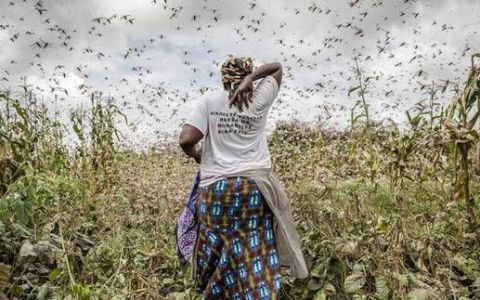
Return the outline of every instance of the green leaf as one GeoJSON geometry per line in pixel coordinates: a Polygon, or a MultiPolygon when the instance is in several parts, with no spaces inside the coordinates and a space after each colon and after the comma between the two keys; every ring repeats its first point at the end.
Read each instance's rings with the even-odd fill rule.
{"type": "Polygon", "coordinates": [[[376,285],[376,291],[375,295],[376,299],[382,300],[386,300],[389,299],[389,295],[390,291],[388,286],[388,282],[386,278],[382,275],[380,275],[375,279],[376,285]]]}
{"type": "Polygon", "coordinates": [[[478,264],[474,260],[470,258],[466,258],[462,255],[458,253],[452,258],[452,264],[454,268],[455,268],[468,277],[469,279],[474,280],[478,277],[480,277],[480,268],[478,264]]]}
{"type": "Polygon", "coordinates": [[[9,279],[11,270],[11,266],[10,265],[6,265],[2,263],[0,263],[0,292],[7,286],[9,279]]]}
{"type": "Polygon", "coordinates": [[[345,290],[348,293],[352,293],[352,294],[361,292],[363,286],[365,285],[366,279],[365,275],[361,272],[355,272],[345,278],[345,284],[344,282],[345,290]]]}
{"type": "Polygon", "coordinates": [[[13,204],[16,216],[19,221],[23,224],[27,224],[28,220],[28,216],[25,209],[25,205],[24,201],[20,199],[16,199],[16,200],[13,204]]]}
{"type": "Polygon", "coordinates": [[[376,230],[382,233],[386,232],[388,228],[389,225],[389,221],[381,216],[380,215],[377,219],[377,221],[376,230]]]}
{"type": "Polygon", "coordinates": [[[414,288],[407,295],[407,299],[412,300],[441,300],[440,296],[432,289],[414,288]]]}
{"type": "Polygon", "coordinates": [[[40,287],[38,289],[37,300],[43,300],[48,299],[49,293],[50,292],[49,285],[47,282],[40,287]]]}
{"type": "Polygon", "coordinates": [[[175,283],[175,282],[173,279],[169,278],[164,278],[162,282],[163,285],[171,285],[175,283]]]}
{"type": "Polygon", "coordinates": [[[53,281],[61,275],[63,271],[63,269],[59,268],[54,269],[51,273],[50,271],[49,277],[49,280],[52,281],[53,281]]]}
{"type": "Polygon", "coordinates": [[[315,295],[313,299],[314,300],[325,300],[327,299],[327,295],[323,292],[325,291],[318,291],[315,295]]]}
{"type": "Polygon", "coordinates": [[[307,287],[309,291],[317,291],[321,289],[324,285],[324,284],[323,280],[319,280],[318,278],[311,278],[308,283],[308,285],[307,287]]]}

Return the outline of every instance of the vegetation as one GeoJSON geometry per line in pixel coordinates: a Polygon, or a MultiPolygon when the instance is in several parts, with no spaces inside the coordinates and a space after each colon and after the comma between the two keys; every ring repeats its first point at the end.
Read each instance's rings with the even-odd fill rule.
{"type": "MultiPolygon", "coordinates": [[[[394,124],[386,126],[374,125],[368,112],[367,82],[358,66],[359,86],[351,88],[349,95],[358,94],[360,113],[352,108],[352,123],[349,132],[338,132],[299,123],[278,123],[269,141],[275,171],[284,184],[290,199],[311,277],[304,280],[294,280],[284,273],[282,291],[284,299],[480,299],[480,229],[478,219],[479,209],[475,201],[479,194],[477,153],[470,151],[477,146],[478,136],[475,126],[480,114],[480,70],[473,62],[465,84],[447,109],[434,109],[433,97],[430,106],[415,108],[407,112],[410,129],[401,132],[394,124]]],[[[92,109],[72,113],[71,124],[78,141],[72,150],[62,142],[68,128],[49,117],[47,109],[37,104],[35,97],[25,86],[22,97],[0,94],[0,290],[6,298],[29,299],[191,299],[193,294],[188,280],[189,266],[180,266],[176,256],[174,224],[185,203],[197,166],[183,155],[175,143],[163,149],[143,152],[116,149],[115,138],[120,138],[114,125],[125,118],[112,102],[92,94],[92,109]]],[[[433,96],[436,90],[434,83],[430,88],[433,96]]]]}

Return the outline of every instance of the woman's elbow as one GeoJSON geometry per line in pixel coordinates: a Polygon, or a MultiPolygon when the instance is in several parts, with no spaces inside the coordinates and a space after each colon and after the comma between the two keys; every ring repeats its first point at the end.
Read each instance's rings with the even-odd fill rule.
{"type": "Polygon", "coordinates": [[[179,143],[180,148],[185,151],[185,150],[189,148],[190,143],[187,138],[181,135],[180,135],[178,143],[179,143]]]}
{"type": "Polygon", "coordinates": [[[196,143],[194,141],[190,135],[186,134],[180,134],[178,143],[179,143],[180,148],[185,152],[188,152],[188,150],[195,146],[196,143]]]}

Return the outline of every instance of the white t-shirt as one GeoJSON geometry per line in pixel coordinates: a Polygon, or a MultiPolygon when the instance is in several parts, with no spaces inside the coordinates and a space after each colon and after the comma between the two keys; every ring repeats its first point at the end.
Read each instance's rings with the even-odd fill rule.
{"type": "Polygon", "coordinates": [[[272,76],[268,75],[255,85],[252,94],[252,102],[248,109],[243,105],[243,112],[239,112],[236,106],[228,107],[229,103],[228,92],[223,89],[206,94],[192,104],[190,113],[185,123],[196,127],[204,134],[204,138],[200,170],[200,186],[206,186],[221,178],[237,172],[255,169],[271,169],[271,160],[267,142],[266,125],[268,111],[278,94],[279,87],[277,82],[272,76]]]}

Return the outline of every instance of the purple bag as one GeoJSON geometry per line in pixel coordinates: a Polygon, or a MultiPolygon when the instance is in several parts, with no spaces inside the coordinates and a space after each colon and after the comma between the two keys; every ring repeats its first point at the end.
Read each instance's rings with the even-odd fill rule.
{"type": "Polygon", "coordinates": [[[196,208],[195,206],[197,198],[197,191],[199,183],[200,177],[200,172],[197,172],[191,191],[189,198],[187,200],[186,206],[182,213],[177,220],[175,228],[176,234],[176,240],[177,254],[181,263],[184,264],[188,262],[193,252],[196,240],[197,234],[198,222],[196,214],[196,208]]]}

